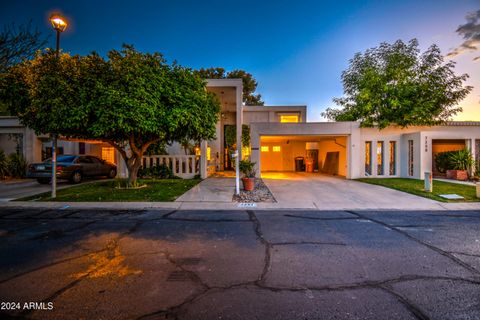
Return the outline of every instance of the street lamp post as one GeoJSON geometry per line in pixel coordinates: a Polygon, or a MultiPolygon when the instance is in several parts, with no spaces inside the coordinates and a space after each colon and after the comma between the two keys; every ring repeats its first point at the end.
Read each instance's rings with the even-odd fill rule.
{"type": "MultiPolygon", "coordinates": [[[[57,63],[59,63],[58,58],[59,60],[60,38],[60,33],[64,31],[67,27],[67,23],[64,18],[58,14],[54,14],[50,16],[50,21],[54,30],[56,31],[56,53],[57,63]]],[[[56,186],[57,178],[56,180],[57,162],[57,157],[56,153],[57,145],[57,134],[52,132],[52,181],[51,198],[56,198],[56,186]]]]}

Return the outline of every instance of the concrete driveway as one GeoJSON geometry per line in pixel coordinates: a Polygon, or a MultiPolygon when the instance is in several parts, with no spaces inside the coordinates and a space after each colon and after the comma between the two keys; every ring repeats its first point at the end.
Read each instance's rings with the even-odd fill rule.
{"type": "MultiPolygon", "coordinates": [[[[4,182],[0,183],[0,202],[4,202],[9,201],[16,199],[30,196],[51,191],[51,185],[47,184],[39,184],[36,180],[30,179],[25,179],[25,181],[13,182],[15,183],[4,182]]],[[[57,186],[58,190],[69,187],[72,185],[67,181],[63,180],[59,180],[57,186]]]]}
{"type": "Polygon", "coordinates": [[[343,209],[431,209],[435,207],[440,208],[440,204],[436,201],[379,186],[372,185],[338,177],[317,174],[285,172],[273,173],[262,173],[262,178],[276,199],[280,204],[288,204],[288,207],[308,208],[313,204],[316,208],[323,209],[330,209],[334,210],[343,209]]]}
{"type": "MultiPolygon", "coordinates": [[[[30,179],[26,179],[23,181],[14,182],[12,183],[8,182],[4,182],[0,183],[0,203],[5,202],[11,201],[17,199],[31,196],[51,191],[51,184],[39,184],[36,180],[30,179]]],[[[57,190],[59,190],[79,185],[80,184],[73,184],[66,180],[57,180],[57,190]]],[[[90,183],[98,181],[93,179],[87,179],[82,181],[81,185],[82,184],[90,183]]]]}

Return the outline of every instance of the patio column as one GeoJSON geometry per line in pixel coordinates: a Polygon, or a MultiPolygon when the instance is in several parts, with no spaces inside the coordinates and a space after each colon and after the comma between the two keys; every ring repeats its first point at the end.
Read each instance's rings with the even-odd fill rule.
{"type": "Polygon", "coordinates": [[[200,175],[202,179],[204,179],[208,177],[208,170],[207,149],[208,145],[206,140],[202,140],[204,141],[201,141],[201,147],[200,145],[201,150],[200,163],[200,175]]]}
{"type": "Polygon", "coordinates": [[[240,159],[236,161],[242,160],[242,139],[241,141],[242,136],[243,114],[243,101],[242,97],[243,85],[242,87],[241,85],[236,87],[236,130],[237,128],[236,137],[238,153],[238,159],[240,159]]]}
{"type": "MultiPolygon", "coordinates": [[[[476,149],[475,138],[472,138],[468,140],[469,147],[471,154],[472,158],[476,161],[476,149]]],[[[474,162],[470,170],[469,171],[472,175],[475,174],[475,164],[474,162]]]]}

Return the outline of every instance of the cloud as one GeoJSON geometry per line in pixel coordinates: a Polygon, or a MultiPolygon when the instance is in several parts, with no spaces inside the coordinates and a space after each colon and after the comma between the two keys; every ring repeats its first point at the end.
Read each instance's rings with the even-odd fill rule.
{"type": "MultiPolygon", "coordinates": [[[[480,50],[480,10],[469,13],[466,17],[467,22],[464,24],[459,26],[456,31],[465,40],[462,44],[447,54],[447,57],[454,57],[463,53],[468,52],[476,51],[480,50]]],[[[480,56],[473,58],[474,61],[480,61],[480,56]]]]}

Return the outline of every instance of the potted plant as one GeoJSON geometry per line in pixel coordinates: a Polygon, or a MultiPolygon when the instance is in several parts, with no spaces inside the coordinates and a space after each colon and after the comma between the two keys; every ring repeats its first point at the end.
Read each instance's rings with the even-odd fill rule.
{"type": "Polygon", "coordinates": [[[446,173],[447,178],[451,179],[462,180],[464,181],[468,179],[468,171],[473,167],[474,161],[472,156],[470,150],[464,149],[454,152],[453,152],[448,155],[449,161],[449,168],[446,173]]]}
{"type": "Polygon", "coordinates": [[[241,160],[239,163],[239,169],[242,174],[243,174],[242,180],[244,188],[244,190],[248,191],[252,191],[254,189],[255,175],[255,168],[254,170],[255,163],[250,161],[249,159],[244,159],[246,160],[241,160]]]}

